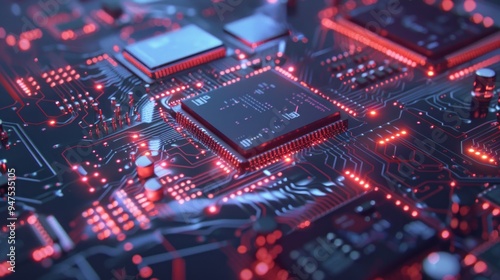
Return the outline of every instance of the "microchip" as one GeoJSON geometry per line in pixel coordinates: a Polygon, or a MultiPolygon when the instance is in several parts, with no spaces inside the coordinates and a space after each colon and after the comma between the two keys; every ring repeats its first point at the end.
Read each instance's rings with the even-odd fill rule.
{"type": "Polygon", "coordinates": [[[354,200],[313,222],[307,227],[291,233],[278,241],[284,251],[277,257],[277,263],[284,269],[289,270],[289,278],[308,279],[373,279],[380,277],[402,262],[411,258],[415,255],[431,248],[438,242],[437,231],[422,220],[411,217],[409,213],[403,211],[391,201],[387,200],[381,192],[371,192],[354,200]]]}
{"type": "Polygon", "coordinates": [[[345,131],[348,121],[340,121],[340,114],[330,102],[313,93],[308,89],[288,79],[272,70],[249,78],[242,81],[190,99],[182,101],[181,106],[182,111],[177,114],[178,122],[190,130],[211,148],[237,166],[246,167],[256,167],[264,164],[268,161],[298,150],[314,142],[341,132],[345,131]]]}
{"type": "Polygon", "coordinates": [[[222,41],[198,27],[194,25],[188,25],[178,30],[143,40],[126,47],[123,53],[124,58],[131,63],[150,78],[159,78],[220,58],[225,56],[225,48],[222,41]]]}
{"type": "Polygon", "coordinates": [[[402,1],[399,9],[403,12],[393,13],[386,11],[371,10],[354,16],[350,19],[362,26],[375,30],[374,22],[380,26],[379,34],[388,38],[431,59],[435,59],[451,53],[464,47],[498,30],[494,27],[487,28],[481,24],[475,24],[468,17],[462,16],[452,12],[447,12],[433,6],[426,4],[422,1],[402,1]],[[375,20],[380,20],[380,23],[375,20]]]}
{"type": "MultiPolygon", "coordinates": [[[[486,262],[488,266],[489,267],[494,271],[498,271],[499,275],[500,273],[500,261],[499,263],[500,257],[500,242],[497,242],[487,249],[482,252],[482,253],[478,255],[478,257],[486,262]]],[[[493,279],[497,279],[495,278],[490,278],[493,279]]]]}
{"type": "Polygon", "coordinates": [[[481,23],[477,24],[472,21],[470,16],[460,15],[452,11],[446,11],[420,1],[399,1],[396,6],[389,0],[383,0],[367,9],[358,9],[351,12],[347,20],[339,19],[338,24],[333,27],[345,35],[353,37],[384,52],[389,49],[415,61],[420,65],[431,66],[439,71],[459,64],[500,47],[499,28],[493,25],[487,27],[481,23]]]}
{"type": "Polygon", "coordinates": [[[87,24],[84,20],[83,18],[77,18],[71,21],[60,23],[56,25],[58,30],[62,32],[64,31],[71,30],[76,30],[83,29],[83,27],[87,24]]]}
{"type": "Polygon", "coordinates": [[[481,195],[482,199],[483,199],[498,207],[500,207],[500,186],[495,186],[489,189],[481,195]]]}
{"type": "Polygon", "coordinates": [[[255,47],[269,41],[288,34],[288,30],[286,26],[277,22],[268,16],[261,14],[257,14],[229,23],[224,26],[224,30],[250,47],[255,47]]]}

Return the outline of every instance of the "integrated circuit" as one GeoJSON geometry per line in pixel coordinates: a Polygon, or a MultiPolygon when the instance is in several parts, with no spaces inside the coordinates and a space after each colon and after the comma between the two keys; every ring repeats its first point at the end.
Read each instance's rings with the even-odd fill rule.
{"type": "Polygon", "coordinates": [[[265,15],[259,13],[227,24],[224,26],[224,30],[247,45],[253,48],[271,40],[287,35],[289,31],[285,25],[277,22],[271,18],[265,15]]]}
{"type": "Polygon", "coordinates": [[[436,70],[440,70],[457,65],[494,49],[500,47],[499,29],[493,25],[489,26],[473,22],[469,16],[460,15],[452,11],[446,11],[420,1],[400,1],[396,7],[391,1],[380,1],[375,8],[356,10],[352,12],[347,20],[339,20],[339,28],[346,27],[351,30],[342,30],[346,35],[360,39],[380,50],[390,49],[416,62],[421,65],[430,66],[436,70]]]}
{"type": "Polygon", "coordinates": [[[395,266],[417,254],[429,249],[438,242],[437,231],[425,221],[411,217],[409,213],[400,213],[400,209],[382,193],[373,191],[347,204],[341,208],[315,221],[308,227],[291,233],[278,242],[284,250],[278,257],[277,262],[283,268],[289,270],[291,278],[308,279],[373,279],[382,276],[395,266]]]}
{"type": "Polygon", "coordinates": [[[483,200],[494,205],[498,207],[500,207],[500,187],[498,186],[493,186],[482,194],[481,196],[483,200]]]}
{"type": "Polygon", "coordinates": [[[259,167],[282,156],[307,146],[314,142],[344,131],[347,127],[347,120],[340,120],[341,116],[334,105],[304,87],[289,80],[275,71],[271,70],[244,80],[240,82],[181,102],[180,109],[176,116],[178,122],[189,130],[210,148],[236,166],[247,168],[259,167]]]}
{"type": "Polygon", "coordinates": [[[123,51],[123,57],[134,66],[149,77],[157,79],[216,59],[224,57],[226,53],[225,47],[222,41],[195,25],[188,25],[178,30],[169,32],[164,34],[146,39],[128,46],[123,51]]]}

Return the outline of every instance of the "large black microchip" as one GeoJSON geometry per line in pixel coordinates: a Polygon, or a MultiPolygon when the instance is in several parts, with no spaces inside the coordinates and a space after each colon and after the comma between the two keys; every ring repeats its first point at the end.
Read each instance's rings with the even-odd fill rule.
{"type": "Polygon", "coordinates": [[[426,4],[422,1],[399,1],[397,6],[391,5],[389,1],[381,1],[374,8],[351,15],[350,20],[368,30],[376,33],[427,57],[434,60],[442,57],[476,42],[480,39],[498,31],[498,28],[494,26],[488,27],[472,22],[470,18],[465,16],[459,15],[453,12],[447,12],[433,6],[426,4]]]}
{"type": "Polygon", "coordinates": [[[237,83],[182,101],[180,106],[176,107],[176,120],[209,148],[233,165],[239,168],[250,169],[257,169],[279,159],[283,156],[320,142],[339,133],[344,132],[347,128],[347,120],[340,120],[340,113],[336,111],[333,104],[312,92],[307,88],[288,79],[275,71],[271,70],[261,74],[245,79],[237,83]]]}
{"type": "Polygon", "coordinates": [[[327,125],[340,119],[340,114],[335,109],[334,105],[303,87],[293,82],[273,71],[269,71],[237,83],[182,102],[182,108],[241,154],[248,157],[276,147],[288,141],[327,125]]]}

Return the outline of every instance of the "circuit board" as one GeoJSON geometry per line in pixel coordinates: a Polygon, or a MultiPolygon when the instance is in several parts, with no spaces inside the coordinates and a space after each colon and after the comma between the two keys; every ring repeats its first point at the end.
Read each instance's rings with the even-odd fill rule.
{"type": "Polygon", "coordinates": [[[280,280],[367,279],[500,279],[500,100],[496,75],[500,70],[500,2],[491,0],[210,0],[3,0],[0,18],[0,279],[276,279],[280,280]]]}

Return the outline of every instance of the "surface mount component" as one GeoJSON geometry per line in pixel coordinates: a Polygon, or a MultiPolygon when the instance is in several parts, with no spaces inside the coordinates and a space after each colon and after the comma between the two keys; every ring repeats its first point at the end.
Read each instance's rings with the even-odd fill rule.
{"type": "Polygon", "coordinates": [[[340,121],[340,114],[330,102],[313,93],[308,89],[287,79],[274,71],[269,71],[234,84],[181,102],[182,111],[177,114],[178,122],[190,130],[211,148],[235,165],[249,167],[256,167],[299,149],[310,145],[314,142],[341,132],[345,130],[347,125],[346,121],[340,121]]]}
{"type": "Polygon", "coordinates": [[[156,79],[217,59],[225,56],[226,50],[222,41],[200,28],[194,25],[188,25],[178,30],[170,32],[135,43],[126,47],[122,54],[124,58],[149,77],[156,79]]]}
{"type": "Polygon", "coordinates": [[[495,88],[496,74],[494,70],[487,68],[483,68],[475,71],[475,80],[473,86],[472,95],[477,98],[484,99],[485,102],[489,103],[493,96],[495,88]]]}
{"type": "Polygon", "coordinates": [[[289,31],[283,23],[279,23],[267,16],[259,13],[259,14],[252,15],[230,23],[224,26],[224,30],[250,47],[256,47],[271,40],[287,35],[289,31]]]}
{"type": "Polygon", "coordinates": [[[394,52],[422,66],[426,66],[438,71],[460,64],[473,58],[500,47],[500,37],[499,30],[495,25],[486,26],[481,23],[475,23],[469,17],[450,11],[446,11],[420,1],[401,1],[397,7],[389,6],[391,1],[380,1],[375,8],[354,10],[347,18],[339,18],[331,27],[344,34],[361,41],[385,53],[390,53],[394,52]]]}

